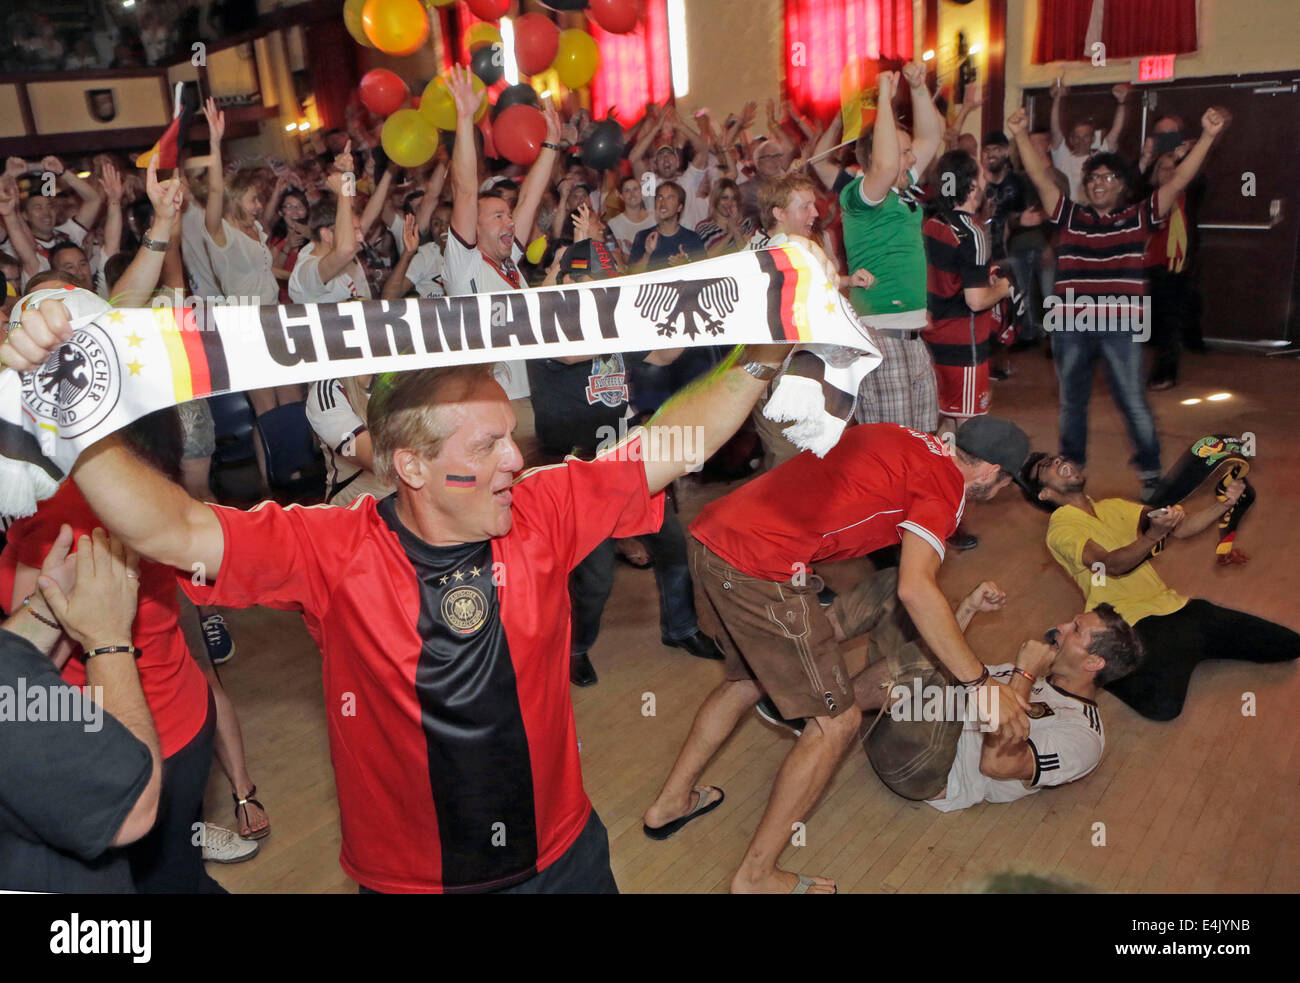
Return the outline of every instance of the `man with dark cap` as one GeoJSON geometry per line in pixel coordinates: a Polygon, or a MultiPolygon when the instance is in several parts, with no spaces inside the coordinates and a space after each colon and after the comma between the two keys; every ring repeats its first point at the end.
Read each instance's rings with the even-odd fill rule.
{"type": "MultiPolygon", "coordinates": [[[[627,430],[628,402],[627,361],[637,360],[666,365],[679,350],[617,354],[531,360],[527,365],[536,432],[548,463],[574,453],[585,459],[623,438],[627,430]]],[[[722,659],[716,644],[700,632],[696,616],[684,536],[673,507],[666,507],[661,530],[642,537],[651,555],[660,597],[661,642],[701,658],[722,659]]],[[[572,572],[570,582],[573,618],[571,646],[570,682],[588,687],[599,681],[588,654],[598,637],[603,611],[612,590],[616,552],[613,539],[602,542],[572,572]]],[[[601,241],[584,239],[557,254],[545,283],[572,283],[605,278],[619,273],[613,255],[601,241]]]]}
{"type": "Polygon", "coordinates": [[[862,633],[864,619],[879,611],[883,595],[896,595],[928,647],[961,686],[990,688],[981,695],[1005,739],[1023,741],[1030,731],[1023,698],[991,675],[966,642],[950,605],[936,582],[947,539],[956,528],[967,499],[985,502],[1014,479],[1029,454],[1029,440],[1020,428],[1001,418],[982,416],[964,422],[951,449],[935,436],[892,424],[865,424],[850,428],[823,459],[806,451],[707,506],[692,525],[692,569],[702,621],[724,650],[727,677],[704,701],[669,777],[644,816],[644,833],[661,840],[723,802],[721,789],[694,784],[745,713],[767,694],[780,716],[799,725],[800,736],[779,771],[766,809],[731,887],[734,893],[834,893],[834,881],[778,869],[777,862],[794,822],[804,822],[857,734],[869,693],[859,693],[836,641],[862,633]],[[879,572],[823,610],[813,564],[862,556],[892,544],[902,544],[900,569],[879,572]]]}

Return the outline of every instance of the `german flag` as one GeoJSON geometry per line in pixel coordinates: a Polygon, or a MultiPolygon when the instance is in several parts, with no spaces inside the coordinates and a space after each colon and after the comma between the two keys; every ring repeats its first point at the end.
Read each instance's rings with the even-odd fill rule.
{"type": "Polygon", "coordinates": [[[783,342],[809,341],[810,329],[807,307],[813,274],[803,253],[794,248],[781,247],[759,252],[757,256],[760,266],[770,277],[767,294],[768,322],[774,341],[783,342]]]}
{"type": "Polygon", "coordinates": [[[216,330],[199,330],[192,308],[161,307],[153,311],[169,360],[176,402],[180,403],[230,390],[229,370],[220,336],[216,330]]]}
{"type": "Polygon", "coordinates": [[[198,109],[196,91],[187,87],[182,81],[175,84],[174,106],[172,121],[154,146],[136,159],[136,167],[147,168],[152,158],[157,157],[159,169],[173,169],[179,166],[181,153],[187,145],[191,122],[198,109]]]}

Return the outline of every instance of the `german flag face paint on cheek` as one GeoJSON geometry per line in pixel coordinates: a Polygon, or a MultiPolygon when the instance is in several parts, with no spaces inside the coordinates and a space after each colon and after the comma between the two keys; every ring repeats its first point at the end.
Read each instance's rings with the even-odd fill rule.
{"type": "Polygon", "coordinates": [[[466,493],[474,491],[476,488],[477,480],[475,476],[456,475],[452,474],[448,474],[445,478],[444,485],[447,489],[455,492],[466,493]]]}

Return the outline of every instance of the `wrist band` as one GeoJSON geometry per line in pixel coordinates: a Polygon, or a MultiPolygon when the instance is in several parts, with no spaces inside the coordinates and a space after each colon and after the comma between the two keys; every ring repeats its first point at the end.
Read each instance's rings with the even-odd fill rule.
{"type": "Polygon", "coordinates": [[[1018,667],[1013,667],[1013,672],[1022,676],[1032,683],[1036,682],[1036,676],[1018,667]]]}
{"type": "Polygon", "coordinates": [[[47,618],[35,609],[31,602],[31,597],[29,594],[22,602],[24,608],[34,617],[39,621],[49,627],[62,632],[62,627],[57,621],[47,618]]]}
{"type": "Polygon", "coordinates": [[[543,141],[542,146],[544,148],[550,149],[558,151],[562,151],[563,149],[560,145],[546,141],[543,141]]]}
{"type": "Polygon", "coordinates": [[[88,659],[104,654],[123,653],[131,653],[137,660],[142,654],[140,649],[129,645],[115,645],[113,646],[104,646],[85,652],[85,657],[88,659]]]}
{"type": "Polygon", "coordinates": [[[990,674],[987,666],[984,666],[980,676],[976,679],[972,681],[957,681],[958,685],[970,688],[974,688],[980,686],[989,679],[990,674]]]}

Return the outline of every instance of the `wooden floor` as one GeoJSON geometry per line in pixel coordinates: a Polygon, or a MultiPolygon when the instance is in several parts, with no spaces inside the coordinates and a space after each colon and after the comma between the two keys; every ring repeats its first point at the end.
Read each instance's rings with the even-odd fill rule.
{"type": "MultiPolygon", "coordinates": [[[[1106,757],[1087,779],[1007,805],[982,805],[951,815],[896,798],[879,783],[854,745],[807,824],[806,845],[787,848],[781,862],[791,869],[831,876],[848,892],[943,892],[971,890],[996,871],[1034,872],[1105,892],[1296,892],[1300,886],[1300,677],[1296,664],[1265,666],[1219,661],[1198,668],[1182,717],[1166,724],[1145,721],[1107,693],[1099,697],[1108,739],[1106,757]],[[1242,716],[1243,693],[1255,695],[1256,716],[1242,716]],[[1105,846],[1092,846],[1097,823],[1105,824],[1105,846]]],[[[659,645],[653,575],[620,565],[600,640],[592,654],[601,683],[573,693],[586,787],[610,832],[614,873],[623,892],[724,892],[762,812],[770,783],[793,738],[747,718],[703,777],[727,790],[724,806],[667,842],[653,842],[642,835],[640,817],[670,767],[702,698],[721,677],[721,665],[693,659],[659,645]],[[656,715],[642,716],[643,698],[655,696],[656,715]]],[[[1172,545],[1156,563],[1165,579],[1185,594],[1246,610],[1300,629],[1297,595],[1300,486],[1300,362],[1213,353],[1187,356],[1180,386],[1152,396],[1167,465],[1196,437],[1214,431],[1257,434],[1258,458],[1250,476],[1259,500],[1238,534],[1253,563],[1222,573],[1213,564],[1213,533],[1172,545]],[[1185,407],[1179,401],[1223,391],[1232,398],[1185,407]]],[[[262,608],[228,614],[239,652],[221,675],[240,713],[252,773],[274,828],[253,862],[208,868],[232,892],[355,892],[356,886],[340,871],[337,809],[327,747],[317,653],[298,617],[262,608]]],[[[979,549],[947,558],[940,583],[953,600],[984,579],[993,579],[1010,594],[1004,612],[977,616],[968,638],[986,662],[1010,661],[1022,641],[1081,610],[1081,597],[1042,544],[1047,516],[1027,506],[1012,488],[992,503],[968,508],[968,526],[982,537],[979,549]]],[[[1055,450],[1057,406],[1051,364],[1036,351],[1016,355],[1013,378],[994,385],[994,409],[1021,422],[1038,448],[1055,450]]],[[[1091,494],[1137,496],[1121,422],[1099,380],[1091,424],[1091,494]]],[[[208,818],[230,826],[231,802],[225,780],[214,764],[208,797],[208,818]]],[[[681,498],[687,518],[725,488],[688,485],[681,498]]],[[[832,586],[848,587],[862,568],[859,562],[826,569],[832,586]]]]}

